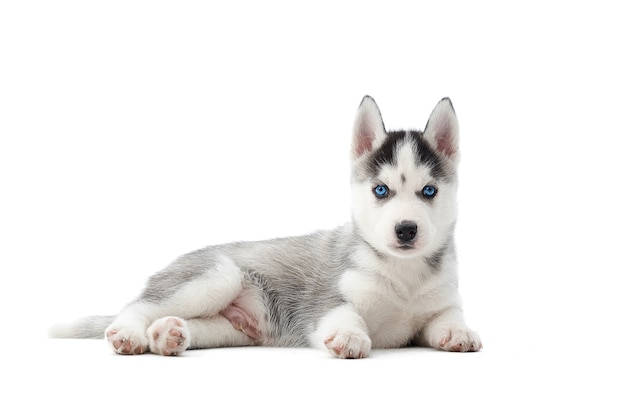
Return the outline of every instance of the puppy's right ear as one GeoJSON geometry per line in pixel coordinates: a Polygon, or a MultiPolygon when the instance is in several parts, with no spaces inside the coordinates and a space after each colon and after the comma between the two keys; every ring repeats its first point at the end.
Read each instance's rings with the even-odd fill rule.
{"type": "Polygon", "coordinates": [[[354,124],[352,144],[352,157],[356,159],[368,152],[379,147],[386,137],[386,132],[380,111],[376,103],[373,98],[369,96],[365,96],[362,101],[358,109],[354,124]]]}

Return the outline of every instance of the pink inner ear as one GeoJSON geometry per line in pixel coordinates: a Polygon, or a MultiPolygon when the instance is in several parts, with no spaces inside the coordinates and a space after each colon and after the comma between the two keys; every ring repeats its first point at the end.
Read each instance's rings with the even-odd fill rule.
{"type": "Polygon", "coordinates": [[[355,153],[357,157],[362,155],[367,152],[371,151],[372,149],[373,138],[365,134],[361,133],[356,140],[355,147],[355,153]]]}
{"type": "Polygon", "coordinates": [[[437,150],[443,153],[448,156],[453,156],[456,152],[455,145],[454,147],[453,141],[450,135],[443,135],[437,137],[437,150]]]}
{"type": "Polygon", "coordinates": [[[443,153],[449,157],[452,157],[456,152],[456,146],[451,130],[451,128],[447,121],[445,121],[441,123],[441,125],[436,127],[435,134],[435,141],[437,149],[439,152],[443,153]]]}
{"type": "Polygon", "coordinates": [[[375,137],[372,128],[364,120],[359,126],[354,139],[354,152],[356,157],[359,157],[364,154],[372,150],[373,144],[375,137]]]}

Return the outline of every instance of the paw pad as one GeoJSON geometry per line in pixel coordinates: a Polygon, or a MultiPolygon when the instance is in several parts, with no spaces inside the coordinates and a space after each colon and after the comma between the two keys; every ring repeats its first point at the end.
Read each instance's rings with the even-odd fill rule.
{"type": "Polygon", "coordinates": [[[150,350],[155,353],[167,356],[175,356],[186,350],[189,346],[189,335],[187,326],[184,320],[176,317],[167,317],[156,320],[148,330],[149,341],[150,350]]]}
{"type": "Polygon", "coordinates": [[[142,354],[146,352],[148,347],[148,342],[143,334],[129,328],[120,327],[122,328],[117,328],[107,329],[105,335],[107,340],[115,352],[119,354],[129,355],[138,354],[142,354]]]}

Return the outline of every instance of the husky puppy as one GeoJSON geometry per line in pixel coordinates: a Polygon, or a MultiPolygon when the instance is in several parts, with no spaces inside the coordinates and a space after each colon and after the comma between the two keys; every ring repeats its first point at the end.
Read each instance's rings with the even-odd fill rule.
{"type": "Polygon", "coordinates": [[[142,294],[115,317],[87,317],[68,325],[57,325],[51,329],[50,336],[69,338],[105,338],[112,349],[118,354],[139,354],[151,352],[163,355],[177,355],[188,349],[249,345],[318,347],[339,358],[361,358],[369,356],[371,348],[391,348],[417,344],[448,351],[480,351],[482,345],[478,335],[465,324],[458,292],[456,263],[453,236],[457,212],[456,200],[459,133],[456,115],[450,100],[446,97],[436,105],[423,131],[386,131],[380,112],[374,100],[366,95],[359,106],[354,124],[351,153],[353,201],[351,222],[334,230],[317,232],[306,236],[212,246],[184,255],[150,278],[142,294]]]}

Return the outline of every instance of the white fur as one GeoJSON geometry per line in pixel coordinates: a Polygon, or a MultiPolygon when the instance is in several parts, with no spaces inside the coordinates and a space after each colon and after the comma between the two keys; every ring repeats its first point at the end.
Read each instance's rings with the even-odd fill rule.
{"type": "MultiPolygon", "coordinates": [[[[160,349],[156,352],[163,351],[169,351],[171,355],[178,352],[162,349],[161,345],[149,340],[152,332],[146,330],[150,325],[153,332],[155,328],[172,327],[161,324],[164,319],[165,323],[172,318],[209,318],[217,315],[242,293],[243,287],[242,272],[229,257],[221,256],[215,266],[204,274],[185,284],[167,300],[154,303],[143,300],[133,302],[122,311],[105,331],[105,337],[111,346],[113,350],[121,354],[133,354],[146,351],[149,345],[160,349]]],[[[185,349],[190,345],[188,340],[185,349]]]]}
{"type": "Polygon", "coordinates": [[[312,344],[320,348],[325,348],[333,355],[340,358],[363,358],[369,355],[371,348],[371,340],[369,336],[367,327],[363,319],[356,311],[353,306],[347,305],[342,305],[332,310],[325,315],[320,322],[315,332],[312,336],[312,344]]]}
{"type": "MultiPolygon", "coordinates": [[[[456,278],[453,267],[443,272],[441,276],[435,278],[423,276],[428,267],[413,260],[394,261],[382,264],[373,260],[367,248],[362,248],[363,260],[369,259],[369,263],[365,262],[363,266],[372,272],[349,270],[342,277],[340,283],[341,292],[367,324],[373,348],[399,347],[405,344],[438,312],[454,307],[460,311],[460,298],[456,289],[456,278]]],[[[453,317],[441,327],[465,329],[461,315],[454,324],[453,317]]]]}
{"type": "MultiPolygon", "coordinates": [[[[368,357],[372,348],[402,347],[414,342],[449,351],[479,351],[482,346],[478,335],[466,326],[462,313],[453,243],[453,231],[457,213],[456,198],[456,167],[458,163],[458,123],[449,99],[441,100],[432,113],[424,133],[406,132],[404,136],[387,137],[381,115],[373,99],[366,96],[358,110],[354,125],[352,151],[353,223],[332,231],[320,232],[303,237],[209,247],[182,257],[169,267],[152,277],[143,295],[129,305],[110,322],[110,317],[89,317],[67,326],[53,328],[52,334],[62,337],[89,337],[105,328],[105,337],[113,350],[121,354],[141,354],[149,351],[163,355],[177,355],[189,348],[256,345],[310,345],[321,348],[340,358],[368,357]],[[395,228],[405,222],[417,225],[417,232],[407,245],[406,236],[395,228]],[[374,153],[384,144],[393,146],[393,163],[387,157],[376,160],[374,153]],[[381,183],[390,189],[389,198],[379,199],[372,191],[381,183]],[[431,200],[420,193],[426,185],[437,187],[437,194],[431,200]],[[428,164],[442,165],[437,172],[428,164]],[[421,159],[430,155],[427,165],[421,159]]],[[[388,155],[392,147],[379,150],[388,155]]]]}
{"type": "Polygon", "coordinates": [[[173,294],[171,298],[167,300],[167,307],[163,310],[184,318],[201,317],[208,317],[216,315],[230,304],[243,290],[243,273],[229,257],[222,255],[216,265],[197,278],[184,285],[180,290],[173,294]]]}
{"type": "Polygon", "coordinates": [[[187,349],[190,345],[189,331],[186,323],[183,319],[171,316],[156,319],[146,331],[149,342],[150,351],[162,355],[177,355],[187,349]]]}

